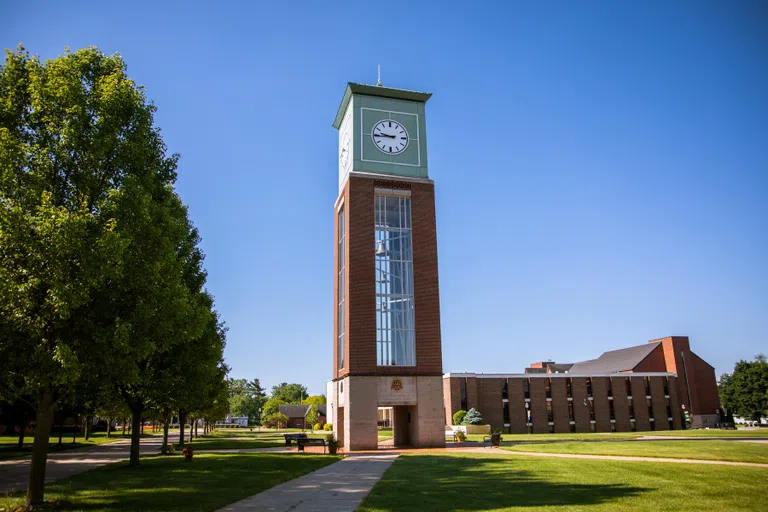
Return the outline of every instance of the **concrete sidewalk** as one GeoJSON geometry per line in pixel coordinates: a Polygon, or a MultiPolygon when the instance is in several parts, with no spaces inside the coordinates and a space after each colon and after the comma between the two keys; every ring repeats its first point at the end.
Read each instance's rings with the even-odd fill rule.
{"type": "Polygon", "coordinates": [[[260,511],[285,512],[351,512],[355,510],[399,454],[352,454],[337,462],[306,475],[284,483],[245,499],[222,508],[220,512],[260,511]]]}
{"type": "MultiPolygon", "coordinates": [[[[130,455],[130,440],[121,440],[114,442],[85,448],[68,450],[49,454],[46,467],[46,482],[52,481],[72,476],[89,470],[98,467],[128,459],[130,455]]],[[[19,459],[0,460],[0,494],[4,494],[26,490],[30,461],[29,457],[19,459]]],[[[141,454],[158,453],[162,444],[162,437],[143,437],[140,442],[141,454]]]]}

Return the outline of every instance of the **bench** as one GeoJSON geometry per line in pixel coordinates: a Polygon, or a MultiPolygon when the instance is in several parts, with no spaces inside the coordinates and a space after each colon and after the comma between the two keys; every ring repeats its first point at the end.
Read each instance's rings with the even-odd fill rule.
{"type": "Polygon", "coordinates": [[[302,439],[307,439],[307,435],[304,433],[294,433],[292,434],[283,434],[285,439],[285,442],[286,446],[291,446],[292,441],[297,441],[297,442],[302,439]]]}
{"type": "Polygon", "coordinates": [[[320,438],[309,438],[305,437],[297,440],[298,447],[298,451],[303,452],[305,446],[312,445],[323,445],[323,453],[327,452],[326,451],[326,443],[324,439],[320,438]]]}

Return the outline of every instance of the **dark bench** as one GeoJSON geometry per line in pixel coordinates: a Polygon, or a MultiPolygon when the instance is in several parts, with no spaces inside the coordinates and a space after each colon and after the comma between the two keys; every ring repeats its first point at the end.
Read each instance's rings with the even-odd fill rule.
{"type": "Polygon", "coordinates": [[[285,439],[286,446],[290,446],[292,441],[297,441],[297,442],[302,439],[306,439],[307,435],[304,433],[295,433],[291,434],[283,434],[285,439]]]}
{"type": "Polygon", "coordinates": [[[311,445],[322,445],[324,450],[323,453],[327,452],[326,451],[326,443],[324,439],[320,438],[309,438],[305,437],[297,440],[298,447],[298,451],[304,451],[304,446],[311,445]]]}

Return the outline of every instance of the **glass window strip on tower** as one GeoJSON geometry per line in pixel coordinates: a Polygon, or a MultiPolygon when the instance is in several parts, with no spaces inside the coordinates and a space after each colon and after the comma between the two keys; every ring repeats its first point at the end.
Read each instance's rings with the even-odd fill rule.
{"type": "Polygon", "coordinates": [[[345,335],[344,316],[345,294],[344,295],[345,267],[345,260],[344,256],[345,242],[345,220],[344,209],[342,208],[339,213],[338,218],[338,231],[339,235],[338,250],[338,310],[337,314],[338,328],[338,342],[337,346],[338,352],[338,368],[343,369],[345,364],[344,357],[344,339],[345,335]]]}
{"type": "Polygon", "coordinates": [[[377,364],[383,366],[415,366],[414,300],[411,221],[411,203],[409,197],[382,195],[376,195],[374,211],[375,231],[376,324],[377,330],[377,364]]]}

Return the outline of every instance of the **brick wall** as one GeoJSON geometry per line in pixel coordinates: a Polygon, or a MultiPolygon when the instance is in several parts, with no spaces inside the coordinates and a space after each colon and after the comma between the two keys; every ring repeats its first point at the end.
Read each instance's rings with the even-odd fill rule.
{"type": "Polygon", "coordinates": [[[491,425],[495,429],[503,429],[502,379],[495,379],[477,379],[477,387],[478,405],[477,409],[481,414],[485,423],[491,425]]]}
{"type": "Polygon", "coordinates": [[[631,429],[628,405],[626,383],[628,377],[613,377],[612,381],[613,401],[614,405],[615,421],[616,431],[629,432],[631,429]]]}
{"type": "Polygon", "coordinates": [[[567,389],[567,379],[561,378],[551,378],[552,402],[554,421],[554,431],[557,433],[565,433],[570,432],[570,423],[568,410],[567,389]]]}
{"type": "Polygon", "coordinates": [[[530,381],[530,390],[531,400],[529,404],[532,412],[533,424],[534,433],[549,433],[548,418],[546,406],[546,379],[540,378],[532,378],[530,381]]]}
{"type": "Polygon", "coordinates": [[[682,429],[682,413],[681,404],[678,391],[677,381],[680,377],[669,377],[669,387],[673,421],[675,430],[682,429]]]}
{"type": "Polygon", "coordinates": [[[716,414],[720,406],[717,384],[717,380],[714,368],[709,365],[694,353],[691,353],[693,364],[693,370],[695,373],[695,379],[697,387],[696,392],[698,400],[699,409],[694,414],[716,414]]]}
{"type": "Polygon", "coordinates": [[[508,394],[510,418],[510,433],[520,434],[527,433],[525,406],[523,384],[523,378],[510,378],[508,381],[508,394]]]}
{"type": "Polygon", "coordinates": [[[576,423],[576,432],[590,432],[590,419],[587,395],[586,378],[580,377],[582,378],[572,378],[572,388],[574,408],[574,415],[576,423]]]}
{"type": "Polygon", "coordinates": [[[638,431],[650,431],[650,425],[646,401],[645,382],[645,377],[631,377],[631,383],[636,429],[638,431]]]}
{"type": "Polygon", "coordinates": [[[334,374],[337,379],[346,375],[427,375],[442,376],[442,369],[436,227],[434,197],[434,185],[426,183],[416,183],[388,180],[383,182],[361,177],[350,177],[336,204],[343,204],[346,220],[345,353],[345,369],[337,369],[337,346],[338,330],[336,308],[338,301],[337,262],[338,221],[334,210],[334,374]],[[378,367],[376,358],[375,275],[374,270],[375,262],[374,195],[376,186],[390,188],[409,189],[411,194],[413,253],[416,367],[378,367]]]}
{"type": "Polygon", "coordinates": [[[654,417],[655,423],[654,430],[658,431],[665,430],[669,430],[669,426],[667,410],[667,406],[664,389],[666,378],[660,377],[650,377],[650,383],[654,417]]]}
{"type": "Polygon", "coordinates": [[[595,410],[596,432],[611,432],[611,427],[608,398],[608,379],[604,377],[592,377],[593,403],[595,410]]]}

